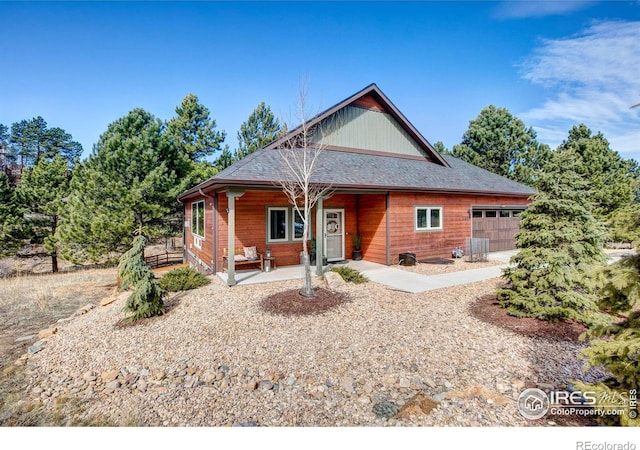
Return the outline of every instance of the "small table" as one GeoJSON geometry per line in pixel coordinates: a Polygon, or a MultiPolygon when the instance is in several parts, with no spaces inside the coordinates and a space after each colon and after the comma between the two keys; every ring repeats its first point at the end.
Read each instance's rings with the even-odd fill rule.
{"type": "Polygon", "coordinates": [[[263,259],[265,261],[269,261],[270,270],[275,269],[276,269],[276,266],[275,257],[271,256],[267,257],[268,256],[264,256],[263,259]]]}

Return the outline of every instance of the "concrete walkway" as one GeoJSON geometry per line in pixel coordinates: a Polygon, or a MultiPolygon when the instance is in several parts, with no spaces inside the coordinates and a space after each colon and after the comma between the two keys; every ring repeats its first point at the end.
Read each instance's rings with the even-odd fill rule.
{"type": "Polygon", "coordinates": [[[508,264],[477,269],[473,269],[448,273],[431,275],[424,275],[365,261],[349,261],[348,266],[356,269],[372,281],[379,283],[396,290],[412,293],[418,293],[459,285],[500,277],[502,273],[502,269],[506,268],[508,264]]]}
{"type": "MultiPolygon", "coordinates": [[[[362,273],[372,281],[379,283],[396,290],[412,293],[417,293],[457,285],[471,283],[501,276],[502,269],[506,267],[510,258],[516,251],[492,252],[487,259],[506,262],[502,265],[436,275],[421,275],[396,268],[366,261],[349,261],[348,265],[362,273]]],[[[300,279],[304,278],[304,269],[302,265],[280,267],[269,272],[262,272],[254,270],[236,271],[236,283],[241,285],[300,279]]],[[[227,273],[217,273],[218,277],[227,283],[227,273]]],[[[316,268],[312,265],[312,275],[314,275],[316,268]]],[[[329,267],[325,266],[325,272],[329,267]]]]}

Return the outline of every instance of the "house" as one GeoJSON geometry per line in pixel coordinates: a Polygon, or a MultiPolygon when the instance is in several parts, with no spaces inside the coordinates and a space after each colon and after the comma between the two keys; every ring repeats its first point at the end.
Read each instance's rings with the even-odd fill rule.
{"type": "MultiPolygon", "coordinates": [[[[454,249],[464,246],[467,237],[490,238],[491,251],[514,248],[514,234],[518,229],[520,212],[525,209],[534,190],[453,157],[439,154],[374,83],[367,87],[311,119],[307,126],[324,130],[322,143],[323,147],[314,181],[332,185],[332,195],[319,201],[314,210],[312,235],[316,240],[318,254],[323,254],[329,262],[349,259],[353,248],[352,235],[360,233],[362,259],[387,265],[397,263],[400,253],[413,252],[418,259],[432,257],[450,257],[454,249]]],[[[302,247],[301,221],[276,183],[283,169],[281,154],[276,150],[301,132],[297,127],[280,139],[244,158],[211,178],[181,194],[178,199],[185,207],[185,258],[193,266],[206,273],[221,272],[222,256],[226,250],[232,256],[237,249],[255,246],[260,253],[270,249],[279,266],[299,264],[302,247]]],[[[229,263],[229,285],[235,284],[233,257],[229,263]]]]}

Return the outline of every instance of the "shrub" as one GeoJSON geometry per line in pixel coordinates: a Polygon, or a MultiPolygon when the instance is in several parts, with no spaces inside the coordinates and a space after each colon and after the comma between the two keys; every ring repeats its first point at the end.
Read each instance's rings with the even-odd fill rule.
{"type": "Polygon", "coordinates": [[[121,283],[120,288],[124,291],[133,285],[134,291],[127,301],[124,310],[133,314],[125,319],[127,321],[134,321],[164,314],[164,306],[163,299],[167,293],[160,286],[153,273],[149,267],[144,263],[144,250],[147,241],[143,236],[139,235],[134,238],[132,248],[122,255],[118,267],[118,276],[121,283]]]}
{"type": "Polygon", "coordinates": [[[210,280],[204,275],[192,268],[188,267],[185,267],[172,270],[163,276],[160,281],[160,286],[167,291],[175,292],[193,289],[209,284],[210,280]]]}
{"type": "Polygon", "coordinates": [[[330,270],[339,274],[345,281],[354,283],[358,284],[367,282],[369,280],[357,270],[354,269],[347,266],[337,266],[339,267],[334,267],[330,270]]]}

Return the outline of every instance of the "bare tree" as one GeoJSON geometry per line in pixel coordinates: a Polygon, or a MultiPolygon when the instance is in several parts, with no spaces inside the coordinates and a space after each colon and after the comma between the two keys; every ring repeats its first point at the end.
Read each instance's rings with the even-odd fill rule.
{"type": "MultiPolygon", "coordinates": [[[[313,298],[315,294],[312,284],[310,261],[308,249],[308,239],[311,228],[311,211],[320,199],[330,194],[332,188],[330,184],[322,183],[312,180],[318,169],[320,156],[326,147],[323,143],[323,132],[321,123],[310,126],[306,108],[306,85],[302,82],[297,103],[297,114],[300,124],[296,132],[278,148],[281,158],[282,166],[281,177],[278,184],[282,189],[303,224],[303,235],[302,246],[304,269],[304,284],[301,293],[304,297],[313,298]]],[[[322,264],[322,255],[317,255],[316,264],[322,264]]]]}

